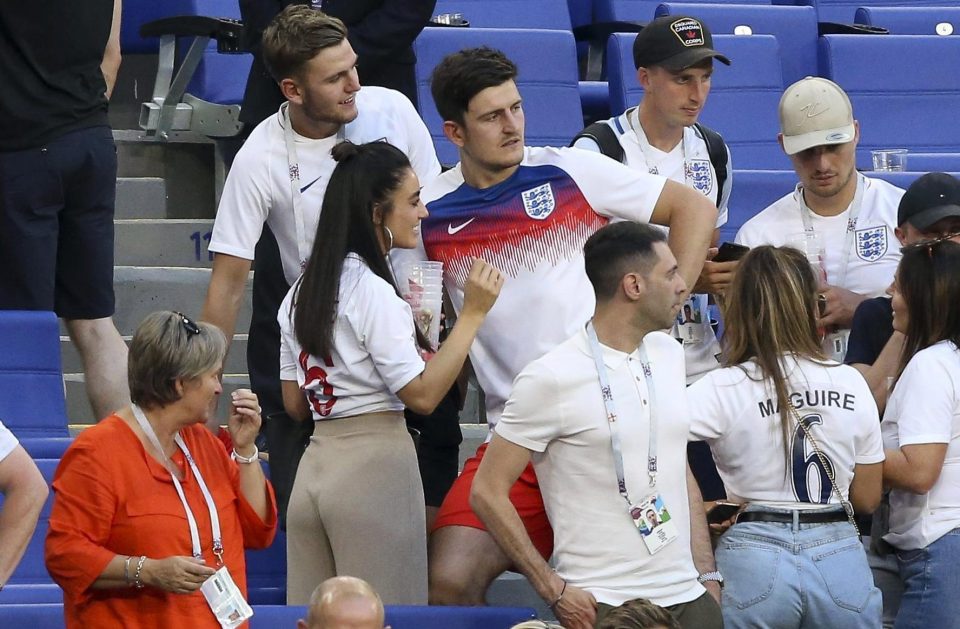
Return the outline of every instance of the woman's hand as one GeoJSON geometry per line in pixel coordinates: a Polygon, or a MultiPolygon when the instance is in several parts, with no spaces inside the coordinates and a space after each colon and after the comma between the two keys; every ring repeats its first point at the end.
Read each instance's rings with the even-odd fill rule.
{"type": "Polygon", "coordinates": [[[170,592],[181,594],[186,594],[198,590],[205,581],[215,573],[214,569],[206,565],[203,560],[185,556],[173,556],[162,559],[148,559],[144,561],[141,571],[141,581],[146,585],[170,592]]]}
{"type": "Polygon", "coordinates": [[[231,410],[228,422],[228,428],[234,444],[234,449],[242,456],[252,456],[254,441],[258,435],[261,424],[260,407],[257,396],[250,389],[237,389],[231,395],[231,410]]]}
{"type": "Polygon", "coordinates": [[[491,309],[499,295],[504,279],[500,271],[480,258],[475,258],[464,288],[464,302],[460,317],[471,314],[483,316],[491,309]]]}

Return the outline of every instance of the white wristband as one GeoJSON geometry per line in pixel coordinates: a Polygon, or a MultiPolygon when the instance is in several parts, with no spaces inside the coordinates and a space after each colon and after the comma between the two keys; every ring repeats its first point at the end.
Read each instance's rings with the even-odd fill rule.
{"type": "Polygon", "coordinates": [[[245,457],[241,455],[237,452],[236,448],[232,449],[231,458],[239,463],[244,464],[251,464],[258,461],[259,451],[255,443],[254,445],[255,449],[253,454],[249,457],[245,457]]]}

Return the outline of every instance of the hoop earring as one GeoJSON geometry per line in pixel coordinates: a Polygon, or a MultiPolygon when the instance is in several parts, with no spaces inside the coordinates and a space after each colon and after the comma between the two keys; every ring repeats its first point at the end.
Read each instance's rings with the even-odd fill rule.
{"type": "Polygon", "coordinates": [[[394,238],[391,230],[385,225],[383,225],[383,229],[386,234],[388,238],[388,243],[387,248],[388,252],[393,247],[394,238]]]}

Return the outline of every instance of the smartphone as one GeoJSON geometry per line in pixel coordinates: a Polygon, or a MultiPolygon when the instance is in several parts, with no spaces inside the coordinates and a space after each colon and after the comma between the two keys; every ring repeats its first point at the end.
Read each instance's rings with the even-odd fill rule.
{"type": "Polygon", "coordinates": [[[720,524],[730,519],[739,512],[743,505],[729,502],[717,501],[707,514],[707,521],[711,524],[720,524]]]}
{"type": "Polygon", "coordinates": [[[714,262],[725,262],[740,260],[750,249],[749,247],[729,242],[723,242],[719,248],[718,254],[713,259],[714,262]]]}

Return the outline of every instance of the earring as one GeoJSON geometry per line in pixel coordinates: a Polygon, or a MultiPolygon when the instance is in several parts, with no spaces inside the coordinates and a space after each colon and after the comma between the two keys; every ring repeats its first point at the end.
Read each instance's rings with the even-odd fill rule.
{"type": "Polygon", "coordinates": [[[393,247],[394,238],[391,230],[385,225],[383,225],[383,229],[386,234],[388,238],[388,243],[387,248],[388,252],[393,247]]]}

